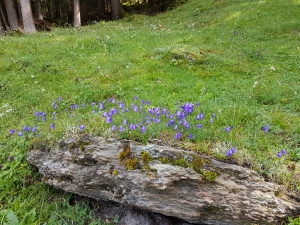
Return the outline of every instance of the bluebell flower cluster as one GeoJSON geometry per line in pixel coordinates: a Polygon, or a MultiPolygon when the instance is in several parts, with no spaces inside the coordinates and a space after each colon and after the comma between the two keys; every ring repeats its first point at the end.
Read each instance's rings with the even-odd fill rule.
{"type": "Polygon", "coordinates": [[[225,133],[226,132],[230,132],[233,128],[233,126],[228,126],[224,128],[225,133]]]}
{"type": "Polygon", "coordinates": [[[182,137],[182,133],[180,132],[179,132],[175,134],[174,137],[176,139],[178,139],[182,137]]]}
{"type": "Polygon", "coordinates": [[[275,155],[279,158],[280,158],[284,155],[288,154],[286,153],[288,152],[284,149],[283,149],[275,155]]]}
{"type": "Polygon", "coordinates": [[[269,131],[269,127],[270,126],[266,125],[262,127],[262,129],[264,132],[268,132],[269,131]]]}
{"type": "MultiPolygon", "coordinates": [[[[143,135],[149,131],[148,127],[155,125],[164,126],[172,132],[174,132],[174,139],[177,140],[188,139],[192,140],[205,130],[206,126],[210,126],[208,122],[213,123],[217,118],[217,114],[206,115],[201,111],[200,102],[193,103],[191,102],[181,103],[176,103],[174,112],[164,107],[156,106],[151,106],[151,102],[143,99],[139,100],[138,96],[133,96],[133,102],[130,106],[124,101],[118,101],[114,98],[108,98],[106,101],[96,102],[76,104],[70,104],[68,109],[65,110],[72,118],[74,114],[74,110],[90,110],[91,114],[100,114],[106,123],[110,128],[111,131],[120,133],[127,132],[139,133],[143,135]],[[126,114],[129,112],[133,112],[130,114],[126,114]]],[[[48,122],[50,130],[54,130],[56,128],[54,121],[48,120],[47,116],[55,120],[58,113],[60,102],[62,99],[61,97],[51,103],[51,105],[54,111],[52,113],[48,113],[41,111],[34,112],[35,118],[35,125],[31,127],[25,126],[19,130],[10,129],[8,134],[13,135],[15,134],[21,137],[27,135],[27,133],[36,133],[39,122],[48,122]]],[[[230,157],[236,152],[236,148],[231,148],[224,154],[228,157],[230,157]]],[[[79,121],[78,122],[78,129],[82,131],[86,129],[86,125],[79,121]]],[[[234,127],[229,125],[223,128],[224,132],[231,132],[234,127]]],[[[285,149],[277,153],[277,157],[287,154],[286,153],[285,149]]],[[[261,128],[263,132],[269,132],[269,128],[267,125],[261,128]]]]}
{"type": "Polygon", "coordinates": [[[46,119],[46,114],[47,116],[46,112],[36,112],[34,113],[36,117],[36,120],[39,120],[41,117],[42,121],[44,121],[45,123],[46,119]]]}
{"type": "Polygon", "coordinates": [[[227,151],[226,150],[226,155],[227,157],[231,157],[235,152],[236,154],[236,150],[233,146],[232,148],[227,151]]]}

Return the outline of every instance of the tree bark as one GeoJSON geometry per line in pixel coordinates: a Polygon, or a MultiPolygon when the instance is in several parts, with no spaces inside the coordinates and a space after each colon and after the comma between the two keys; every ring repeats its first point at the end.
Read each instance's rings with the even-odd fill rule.
{"type": "Polygon", "coordinates": [[[51,21],[52,17],[52,13],[51,15],[52,10],[51,3],[49,0],[47,2],[47,13],[48,19],[50,19],[51,21]]]}
{"type": "MultiPolygon", "coordinates": [[[[2,19],[1,19],[1,15],[0,15],[0,36],[3,36],[4,35],[4,27],[3,28],[2,19]]],[[[0,6],[1,7],[1,6],[0,6]]],[[[1,13],[0,14],[1,14],[1,13]]]]}
{"type": "Polygon", "coordinates": [[[105,0],[99,0],[97,1],[98,5],[98,15],[100,19],[104,19],[105,17],[104,18],[105,10],[105,0]]]}
{"type": "Polygon", "coordinates": [[[2,20],[5,27],[5,30],[8,31],[10,30],[10,28],[5,16],[4,12],[1,5],[0,3],[0,21],[2,17],[2,20]]]}
{"type": "Polygon", "coordinates": [[[122,8],[120,0],[111,0],[112,14],[112,20],[117,20],[122,18],[122,8]]]}
{"type": "Polygon", "coordinates": [[[72,0],[67,0],[68,6],[68,11],[67,18],[68,24],[72,24],[74,20],[74,7],[72,3],[72,0]]]}
{"type": "Polygon", "coordinates": [[[12,0],[5,0],[6,11],[7,13],[9,23],[11,31],[12,30],[18,30],[19,28],[18,18],[17,16],[16,9],[14,3],[14,1],[12,0]]]}
{"type": "Polygon", "coordinates": [[[22,16],[21,7],[20,0],[15,1],[17,2],[17,7],[18,11],[17,9],[18,17],[19,20],[18,21],[20,26],[23,26],[23,20],[22,16]]]}
{"type": "Polygon", "coordinates": [[[21,0],[20,2],[21,6],[21,10],[22,14],[24,29],[25,33],[36,33],[36,30],[33,18],[31,7],[30,0],[21,0]]]}
{"type": "Polygon", "coordinates": [[[156,0],[148,0],[149,5],[150,7],[154,7],[156,4],[156,0]]]}
{"type": "Polygon", "coordinates": [[[80,0],[74,0],[74,27],[80,27],[81,25],[80,9],[80,0]]]}
{"type": "Polygon", "coordinates": [[[61,17],[61,12],[60,1],[58,0],[54,0],[55,10],[55,17],[56,19],[60,19],[61,17]]]}
{"type": "Polygon", "coordinates": [[[85,24],[86,23],[87,23],[89,19],[87,6],[86,2],[82,2],[80,5],[80,15],[81,23],[85,24]]]}
{"type": "Polygon", "coordinates": [[[43,20],[43,17],[41,4],[41,0],[35,0],[34,3],[34,10],[35,8],[34,13],[34,18],[37,20],[43,20]]]}

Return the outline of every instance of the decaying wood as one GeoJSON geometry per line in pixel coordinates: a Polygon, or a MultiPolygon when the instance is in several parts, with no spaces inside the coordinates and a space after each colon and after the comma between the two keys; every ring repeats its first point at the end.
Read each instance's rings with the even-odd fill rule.
{"type": "Polygon", "coordinates": [[[208,181],[203,175],[188,167],[175,166],[170,163],[162,164],[158,159],[167,157],[172,160],[182,158],[189,162],[199,156],[195,153],[169,147],[152,144],[142,145],[132,142],[126,144],[130,144],[131,157],[139,158],[139,165],[137,169],[127,170],[124,165],[118,158],[119,153],[124,151],[126,143],[113,139],[106,139],[99,137],[92,137],[84,136],[77,139],[66,139],[59,142],[56,148],[46,149],[37,144],[38,148],[28,152],[27,159],[30,164],[37,166],[43,177],[44,182],[55,187],[66,191],[93,198],[114,201],[125,205],[129,205],[156,212],[169,216],[177,217],[193,223],[240,225],[255,224],[275,224],[285,217],[298,214],[300,210],[300,205],[297,199],[298,193],[286,192],[284,187],[276,184],[263,181],[255,171],[235,165],[229,164],[206,158],[207,162],[203,166],[204,170],[217,172],[217,178],[213,181],[208,181]],[[146,170],[142,161],[141,152],[148,152],[152,158],[146,170]]]}

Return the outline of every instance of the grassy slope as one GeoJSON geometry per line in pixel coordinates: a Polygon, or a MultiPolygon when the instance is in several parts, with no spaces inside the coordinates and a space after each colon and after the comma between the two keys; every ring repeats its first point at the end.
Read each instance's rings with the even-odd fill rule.
{"type": "MultiPolygon", "coordinates": [[[[64,29],[56,28],[50,33],[11,37],[0,37],[0,96],[0,107],[8,103],[8,108],[0,108],[0,113],[12,107],[13,111],[5,113],[1,118],[0,141],[0,163],[3,167],[0,184],[0,209],[12,208],[19,216],[29,211],[34,207],[38,208],[38,221],[45,221],[55,204],[48,204],[49,195],[54,194],[36,179],[30,177],[36,175],[23,158],[29,141],[8,135],[9,129],[21,129],[24,125],[32,126],[35,111],[43,111],[52,112],[51,103],[59,97],[63,97],[62,108],[66,108],[72,103],[84,103],[99,102],[110,97],[129,102],[136,95],[152,102],[156,106],[164,106],[173,109],[176,102],[201,102],[201,110],[208,115],[216,113],[218,118],[213,125],[206,124],[212,130],[196,135],[193,148],[200,152],[220,157],[224,156],[224,149],[232,145],[238,149],[238,153],[233,157],[240,163],[248,162],[260,173],[298,189],[299,185],[298,160],[300,156],[299,136],[300,132],[300,113],[299,42],[300,22],[299,18],[300,2],[279,0],[253,1],[244,0],[234,1],[226,0],[210,1],[190,0],[188,3],[172,11],[151,18],[139,15],[131,15],[120,21],[108,23],[101,23],[77,29],[70,28],[64,29]],[[275,154],[283,148],[288,150],[287,156],[278,159],[275,154]],[[227,126],[235,126],[231,134],[224,134],[223,129],[227,126]],[[260,128],[265,125],[269,125],[272,130],[268,133],[263,133],[260,128]],[[12,155],[16,158],[12,163],[7,160],[12,155]],[[296,164],[296,170],[288,171],[287,164],[291,169],[296,164]],[[35,186],[29,184],[34,181],[35,186]]],[[[87,132],[102,130],[103,120],[99,117],[91,117],[88,109],[76,117],[79,122],[72,120],[63,115],[59,116],[55,131],[50,131],[49,126],[50,122],[39,124],[38,129],[42,136],[52,141],[60,138],[69,126],[85,123],[87,132]]],[[[161,128],[153,128],[145,137],[160,136],[161,128]]],[[[173,138],[171,130],[166,136],[173,138]]]]}

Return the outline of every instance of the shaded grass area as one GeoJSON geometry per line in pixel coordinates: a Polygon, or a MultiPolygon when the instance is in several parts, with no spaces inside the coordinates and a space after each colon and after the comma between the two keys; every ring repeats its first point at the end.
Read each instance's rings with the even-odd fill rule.
{"type": "MultiPolygon", "coordinates": [[[[53,195],[53,190],[46,187],[40,181],[40,177],[32,167],[27,164],[24,157],[29,147],[36,139],[50,145],[69,133],[80,125],[85,124],[84,132],[100,135],[136,139],[145,142],[149,139],[161,139],[163,143],[181,147],[226,160],[225,152],[233,145],[238,150],[231,159],[242,165],[247,165],[259,172],[265,179],[282,183],[294,189],[299,189],[300,128],[300,77],[299,13],[300,7],[299,1],[284,1],[280,0],[268,1],[225,0],[201,1],[190,0],[189,2],[173,10],[155,17],[149,17],[141,15],[130,15],[119,21],[107,23],[101,23],[76,29],[70,28],[56,29],[50,33],[40,33],[26,36],[0,37],[0,97],[0,113],[1,117],[0,142],[1,157],[0,210],[11,209],[20,218],[36,207],[35,223],[46,222],[62,209],[53,207],[61,201],[61,195],[53,195]],[[133,101],[135,95],[152,103],[144,109],[152,107],[166,108],[174,114],[185,103],[201,103],[200,107],[195,109],[189,120],[194,129],[186,132],[180,140],[174,140],[175,130],[165,126],[168,120],[162,120],[161,124],[151,124],[145,133],[128,130],[124,133],[113,132],[100,113],[92,114],[92,102],[100,103],[110,98],[124,102],[129,107],[134,103],[142,106],[141,102],[133,101]],[[30,132],[27,138],[16,135],[24,127],[37,125],[38,137],[30,132]],[[55,124],[55,129],[51,130],[53,106],[50,105],[60,97],[64,99],[59,102],[55,124]],[[205,116],[202,130],[196,129],[197,122],[193,118],[202,111],[205,116]],[[49,113],[46,122],[36,122],[34,111],[49,113]],[[84,104],[89,106],[76,111],[70,109],[70,104],[84,104]],[[280,158],[275,155],[284,148],[288,153],[280,158]],[[217,114],[213,123],[208,122],[212,114],[217,114]],[[262,126],[269,126],[269,132],[262,132],[262,126]],[[223,131],[228,126],[234,127],[229,133],[223,131]],[[9,134],[10,129],[16,129],[14,136],[9,134]],[[193,139],[187,139],[190,132],[194,134],[193,139]]],[[[135,115],[132,111],[126,116],[128,120],[136,122],[135,115]]],[[[113,120],[118,127],[124,119],[122,115],[113,120]]],[[[117,107],[109,103],[108,108],[117,107]]]]}

